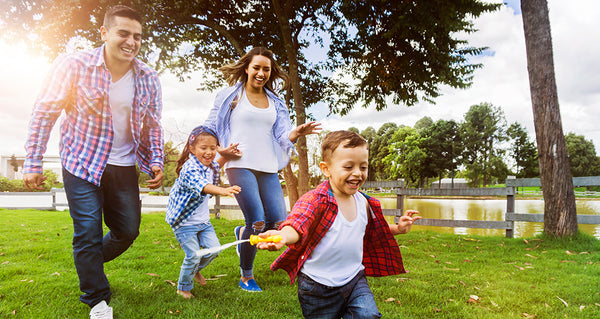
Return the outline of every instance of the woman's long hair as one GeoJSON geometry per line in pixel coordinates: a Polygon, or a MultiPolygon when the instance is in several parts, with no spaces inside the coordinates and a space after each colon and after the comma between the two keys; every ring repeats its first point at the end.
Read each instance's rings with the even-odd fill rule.
{"type": "Polygon", "coordinates": [[[239,82],[247,83],[248,79],[248,74],[245,72],[254,56],[259,55],[266,57],[271,61],[271,74],[265,85],[270,91],[275,92],[273,83],[277,80],[281,80],[283,89],[289,89],[289,78],[287,73],[281,69],[274,59],[273,52],[263,47],[255,47],[249,51],[236,62],[231,64],[225,65],[220,68],[219,69],[227,79],[228,84],[232,86],[239,82]]]}

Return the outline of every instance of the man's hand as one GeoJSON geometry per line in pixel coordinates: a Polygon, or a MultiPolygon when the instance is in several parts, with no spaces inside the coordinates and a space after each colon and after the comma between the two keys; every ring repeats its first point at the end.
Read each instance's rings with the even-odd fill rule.
{"type": "Polygon", "coordinates": [[[45,180],[48,178],[39,173],[25,173],[23,176],[23,180],[26,187],[30,190],[43,190],[44,188],[40,186],[43,185],[45,180]]]}
{"type": "Polygon", "coordinates": [[[159,188],[162,184],[163,176],[163,170],[159,167],[161,166],[152,166],[152,171],[154,174],[154,178],[146,182],[146,186],[151,189],[155,189],[159,188]]]}

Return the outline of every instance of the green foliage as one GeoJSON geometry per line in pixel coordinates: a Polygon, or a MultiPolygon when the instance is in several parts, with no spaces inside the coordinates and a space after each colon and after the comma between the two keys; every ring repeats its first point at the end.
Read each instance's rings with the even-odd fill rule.
{"type": "Polygon", "coordinates": [[[589,176],[593,176],[600,175],[600,160],[596,155],[595,147],[591,140],[587,141],[583,135],[577,135],[571,132],[565,135],[565,140],[572,177],[589,176]]]}
{"type": "MultiPolygon", "coordinates": [[[[472,0],[403,1],[399,2],[381,1],[360,2],[311,0],[285,2],[260,0],[204,1],[151,0],[128,2],[144,16],[143,32],[145,45],[140,54],[160,70],[170,70],[182,79],[195,70],[204,75],[201,87],[212,90],[223,85],[223,79],[217,70],[222,65],[238,58],[251,46],[264,46],[274,51],[279,63],[300,77],[301,100],[288,98],[290,103],[304,102],[300,107],[304,108],[324,99],[330,99],[332,112],[344,114],[359,101],[364,101],[365,106],[374,102],[379,110],[387,107],[386,97],[392,96],[395,104],[414,105],[421,94],[424,100],[431,101],[439,95],[438,90],[441,85],[462,88],[470,86],[473,71],[482,65],[469,63],[469,57],[481,53],[485,48],[471,47],[463,40],[456,39],[456,34],[463,32],[475,32],[472,21],[483,13],[497,10],[501,5],[472,0]],[[310,61],[306,56],[309,46],[322,47],[326,39],[331,39],[331,45],[325,48],[322,61],[310,61]],[[333,70],[345,70],[358,80],[358,86],[329,75],[333,70]]],[[[56,6],[49,2],[1,2],[0,7],[0,34],[5,40],[25,41],[34,48],[54,57],[64,51],[74,36],[95,46],[102,43],[98,32],[106,8],[123,2],[116,0],[83,1],[77,6],[56,6]]]]}
{"type": "MultiPolygon", "coordinates": [[[[556,239],[544,235],[526,239],[508,239],[504,237],[444,234],[414,230],[408,234],[396,236],[402,252],[404,265],[409,272],[404,274],[368,279],[378,307],[384,318],[521,318],[534,316],[538,318],[599,318],[600,314],[598,287],[600,283],[600,241],[587,235],[556,239]]],[[[233,248],[224,250],[202,273],[209,280],[206,286],[192,288],[195,299],[185,300],[175,294],[179,270],[184,255],[162,213],[144,214],[138,237],[131,248],[121,256],[104,266],[113,292],[111,303],[117,318],[125,318],[298,318],[302,316],[296,293],[297,285],[291,285],[285,271],[272,272],[268,267],[280,252],[258,251],[255,262],[255,275],[264,292],[251,294],[238,289],[239,260],[233,248]]],[[[79,292],[77,275],[72,260],[72,223],[68,212],[0,209],[0,280],[2,291],[0,302],[0,318],[87,318],[90,309],[78,300],[79,292]]],[[[234,241],[233,228],[242,222],[211,219],[221,244],[234,241]]]]}
{"type": "Polygon", "coordinates": [[[509,149],[516,166],[516,177],[522,178],[535,177],[539,176],[539,165],[537,155],[537,149],[536,144],[530,141],[526,129],[520,124],[515,122],[508,127],[507,134],[511,141],[511,145],[509,149]]]}
{"type": "Polygon", "coordinates": [[[62,188],[62,184],[58,182],[58,175],[51,170],[44,170],[43,175],[47,178],[42,185],[43,189],[41,190],[29,190],[25,185],[22,179],[9,179],[0,175],[0,192],[49,192],[53,188],[62,188]]]}
{"type": "Polygon", "coordinates": [[[386,174],[386,166],[383,160],[389,153],[389,149],[388,144],[398,127],[395,123],[388,122],[383,124],[377,131],[377,133],[374,137],[370,145],[369,154],[369,180],[389,180],[391,177],[386,174]]]}
{"type": "Polygon", "coordinates": [[[492,177],[500,178],[494,174],[502,171],[497,166],[498,162],[497,158],[503,156],[504,151],[497,146],[506,139],[505,135],[506,127],[504,114],[501,108],[492,105],[488,103],[482,103],[480,104],[471,106],[469,110],[465,115],[464,121],[461,125],[461,138],[464,146],[463,159],[466,169],[471,171],[470,176],[475,185],[479,185],[479,178],[483,177],[482,184],[484,188],[492,177]]]}

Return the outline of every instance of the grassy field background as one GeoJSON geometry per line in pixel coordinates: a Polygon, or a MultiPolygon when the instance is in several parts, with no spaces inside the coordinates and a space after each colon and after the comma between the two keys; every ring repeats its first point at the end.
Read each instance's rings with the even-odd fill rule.
{"type": "MultiPolygon", "coordinates": [[[[408,273],[401,275],[368,279],[384,318],[600,318],[600,241],[590,236],[581,234],[572,238],[558,240],[542,236],[525,239],[509,239],[502,237],[467,236],[418,231],[397,237],[408,273]]],[[[143,214],[140,236],[126,253],[104,266],[113,291],[111,305],[117,318],[302,318],[295,285],[291,285],[284,271],[271,272],[269,265],[280,253],[259,251],[255,263],[255,276],[264,293],[247,293],[238,288],[239,275],[238,258],[233,247],[226,250],[202,272],[209,280],[207,286],[194,286],[195,299],[185,300],[176,295],[176,283],[184,254],[164,220],[164,213],[143,214]]],[[[72,225],[68,212],[0,209],[0,318],[87,318],[90,309],[78,301],[80,293],[72,256],[72,225]]],[[[222,244],[234,241],[233,228],[243,222],[213,219],[213,223],[222,244]]]]}

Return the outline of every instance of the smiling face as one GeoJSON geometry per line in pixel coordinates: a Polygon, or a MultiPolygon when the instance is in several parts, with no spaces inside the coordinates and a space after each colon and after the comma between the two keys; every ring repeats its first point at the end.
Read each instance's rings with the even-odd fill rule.
{"type": "Polygon", "coordinates": [[[331,154],[325,161],[319,164],[324,175],[328,177],[333,194],[339,198],[346,198],[354,195],[366,180],[368,173],[368,157],[369,153],[367,144],[354,147],[344,147],[348,141],[343,141],[331,154]]]}
{"type": "Polygon", "coordinates": [[[194,142],[190,147],[190,152],[204,165],[209,167],[212,162],[216,158],[217,149],[217,140],[214,136],[210,135],[199,135],[194,142]]]}
{"type": "Polygon", "coordinates": [[[102,39],[105,43],[105,60],[107,65],[126,64],[130,64],[138,53],[141,45],[141,36],[142,28],[139,21],[125,17],[115,16],[113,22],[108,26],[102,26],[100,30],[102,39]]]}
{"type": "Polygon", "coordinates": [[[245,70],[248,76],[248,79],[246,85],[247,88],[251,88],[257,90],[262,90],[265,85],[269,79],[271,74],[271,60],[267,57],[260,55],[254,55],[248,66],[245,70]]]}

